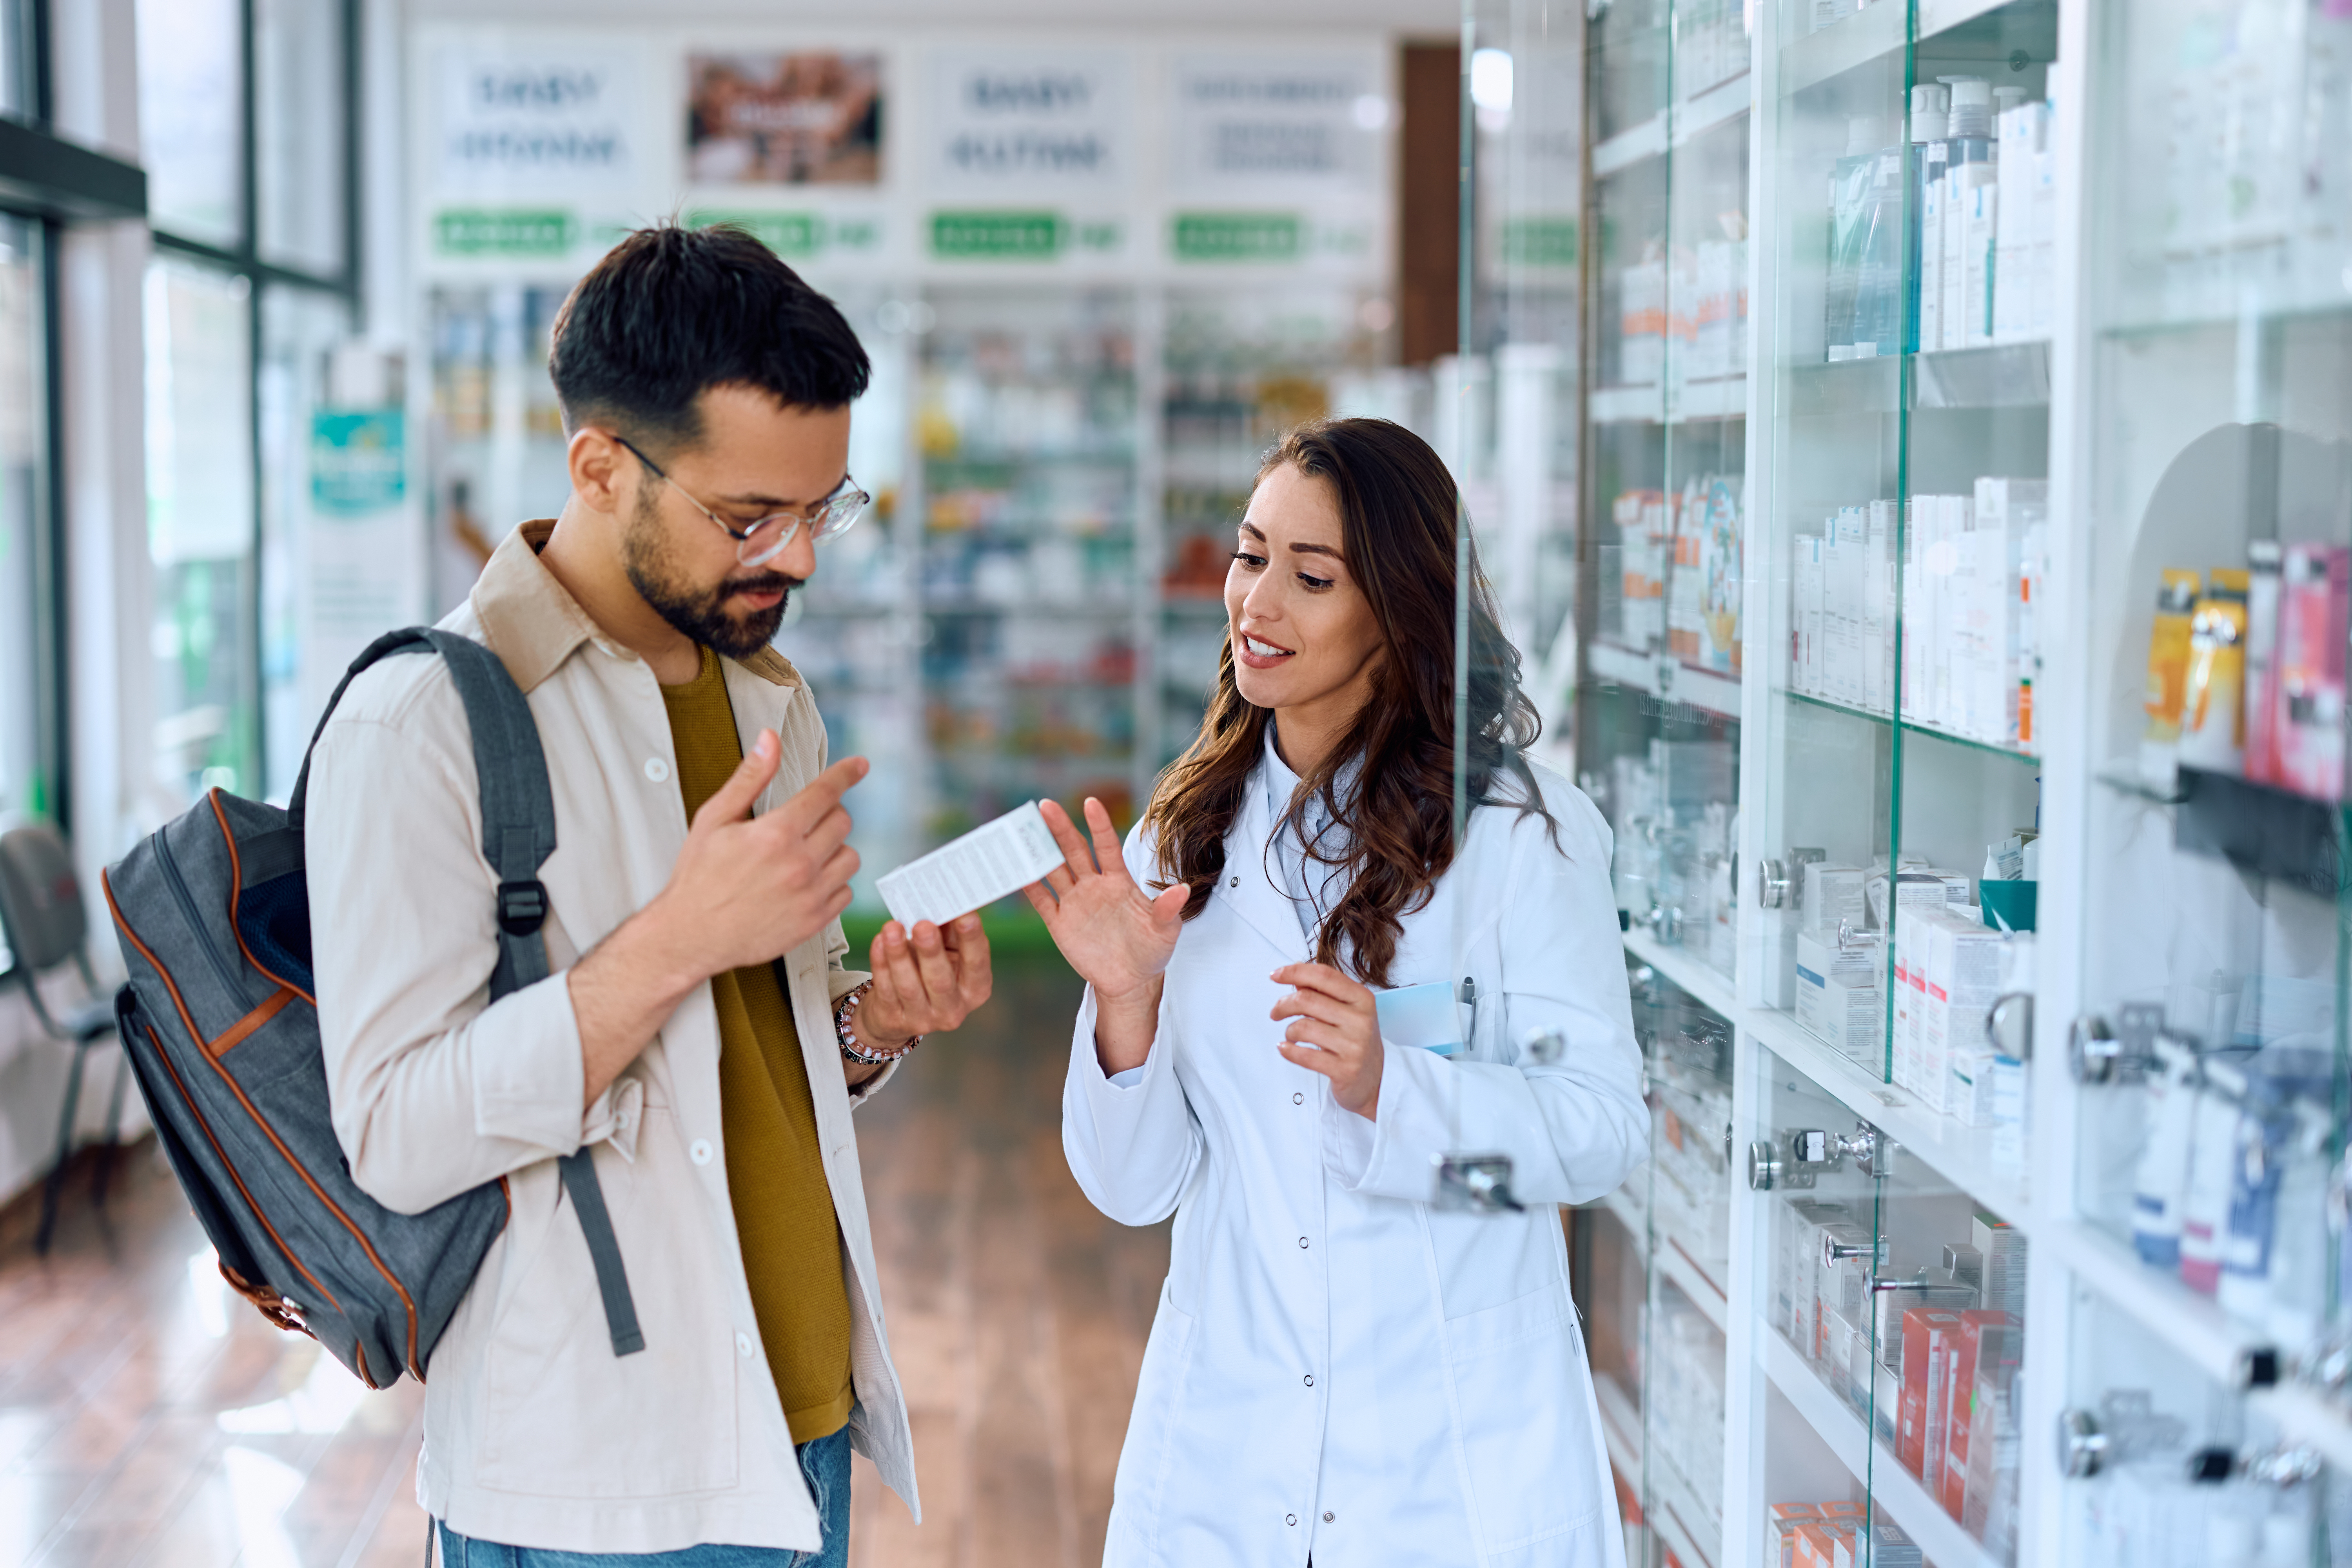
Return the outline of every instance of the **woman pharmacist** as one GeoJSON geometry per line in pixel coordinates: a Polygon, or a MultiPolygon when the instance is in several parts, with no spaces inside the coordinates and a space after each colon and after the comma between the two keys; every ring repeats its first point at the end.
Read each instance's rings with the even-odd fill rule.
{"type": "Polygon", "coordinates": [[[1064,1100],[1064,1144],[1077,1182],[1105,1215],[1136,1226],[1176,1215],[1172,1253],[1117,1477],[1105,1563],[1114,1565],[1609,1565],[1622,1563],[1622,1537],[1569,1279],[1558,1205],[1592,1200],[1616,1186],[1644,1153],[1647,1122],[1610,878],[1611,834],[1585,795],[1523,756],[1537,726],[1482,580],[1470,584],[1467,831],[1457,854],[1452,826],[1457,499],[1447,471],[1423,442],[1388,422],[1343,419],[1298,430],[1263,466],[1224,587],[1232,634],[1199,739],[1165,776],[1124,854],[1102,805],[1085,802],[1092,847],[1058,806],[1045,807],[1067,861],[1028,892],[1066,958],[1087,981],[1064,1100]],[[1381,1030],[1379,992],[1461,977],[1475,985],[1465,1043],[1446,1057],[1381,1030]],[[1433,1209],[1433,1161],[1462,1151],[1508,1154],[1522,1214],[1433,1209]],[[1541,1066],[1522,1056],[1522,1042],[1552,1030],[1564,1047],[1541,1066]]]}

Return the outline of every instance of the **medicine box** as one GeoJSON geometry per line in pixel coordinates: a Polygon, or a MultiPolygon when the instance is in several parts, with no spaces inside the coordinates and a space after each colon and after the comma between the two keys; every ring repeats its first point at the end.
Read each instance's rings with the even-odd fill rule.
{"type": "Polygon", "coordinates": [[[1795,1009],[1800,1024],[1853,1060],[1876,1067],[1885,1014],[1885,996],[1881,989],[1882,949],[1877,932],[1863,932],[1842,943],[1833,931],[1799,930],[1796,941],[1795,1009]]]}
{"type": "MultiPolygon", "coordinates": [[[[1928,1419],[1931,1399],[1941,1392],[1941,1383],[1933,1375],[1948,1335],[1957,1331],[1961,1320],[1957,1312],[1914,1307],[1902,1313],[1904,1352],[1901,1384],[1901,1402],[1896,1448],[1897,1459],[1914,1475],[1925,1479],[1928,1474],[1928,1419]]],[[[1940,1447],[1933,1457],[1940,1462],[1940,1447]]]]}
{"type": "Polygon", "coordinates": [[[1971,1406],[1981,1370],[2013,1366],[2019,1359],[2015,1340],[2018,1321],[2005,1311],[1979,1310],[1960,1313],[1961,1324],[1951,1343],[1952,1365],[1947,1378],[1943,1471],[1937,1489],[1947,1511],[1956,1519],[1962,1517],[1965,1504],[1972,1418],[1971,1406]]]}

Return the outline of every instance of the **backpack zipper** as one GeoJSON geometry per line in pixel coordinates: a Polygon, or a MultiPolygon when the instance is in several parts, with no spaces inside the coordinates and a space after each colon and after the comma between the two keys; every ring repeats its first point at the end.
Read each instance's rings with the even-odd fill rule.
{"type": "Polygon", "coordinates": [[[158,832],[152,838],[166,879],[188,927],[226,992],[247,1013],[254,1006],[249,993],[220,955],[200,919],[198,910],[170,848],[167,832],[158,832]]]}

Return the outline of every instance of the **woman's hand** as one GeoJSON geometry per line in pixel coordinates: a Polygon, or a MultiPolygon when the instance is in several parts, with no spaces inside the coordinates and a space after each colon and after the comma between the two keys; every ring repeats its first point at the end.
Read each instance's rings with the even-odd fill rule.
{"type": "Polygon", "coordinates": [[[1092,833],[1092,848],[1057,802],[1041,802],[1041,812],[1065,855],[1066,864],[1024,891],[1066,961],[1095,990],[1097,1005],[1097,1050],[1106,1074],[1141,1065],[1148,1055],[1157,1016],[1160,978],[1174,951],[1189,891],[1181,882],[1151,897],[1129,874],[1107,809],[1093,796],[1083,806],[1092,833]]]}
{"type": "Polygon", "coordinates": [[[1294,987],[1270,1012],[1274,1019],[1292,1018],[1278,1050],[1287,1060],[1329,1079],[1334,1100],[1345,1110],[1376,1121],[1384,1051],[1378,1023],[1375,992],[1330,965],[1311,963],[1285,965],[1272,972],[1270,979],[1294,987]]]}

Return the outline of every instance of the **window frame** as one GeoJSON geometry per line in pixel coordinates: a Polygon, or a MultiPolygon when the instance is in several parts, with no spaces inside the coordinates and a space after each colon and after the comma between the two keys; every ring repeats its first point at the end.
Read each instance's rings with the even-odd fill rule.
{"type": "MultiPolygon", "coordinates": [[[[340,24],[337,101],[340,107],[342,266],[331,274],[268,259],[262,253],[259,235],[261,201],[256,0],[238,0],[239,60],[238,149],[240,184],[236,244],[229,247],[176,233],[150,217],[148,226],[155,251],[246,279],[249,291],[247,386],[251,513],[247,521],[248,573],[240,626],[240,662],[254,718],[250,748],[250,794],[264,794],[270,738],[262,666],[265,604],[259,579],[263,560],[266,471],[261,399],[267,291],[284,289],[338,300],[357,323],[362,317],[363,205],[360,188],[362,155],[359,40],[362,19],[361,0],[332,0],[340,24]]],[[[43,18],[56,0],[30,0],[43,18]]]]}

